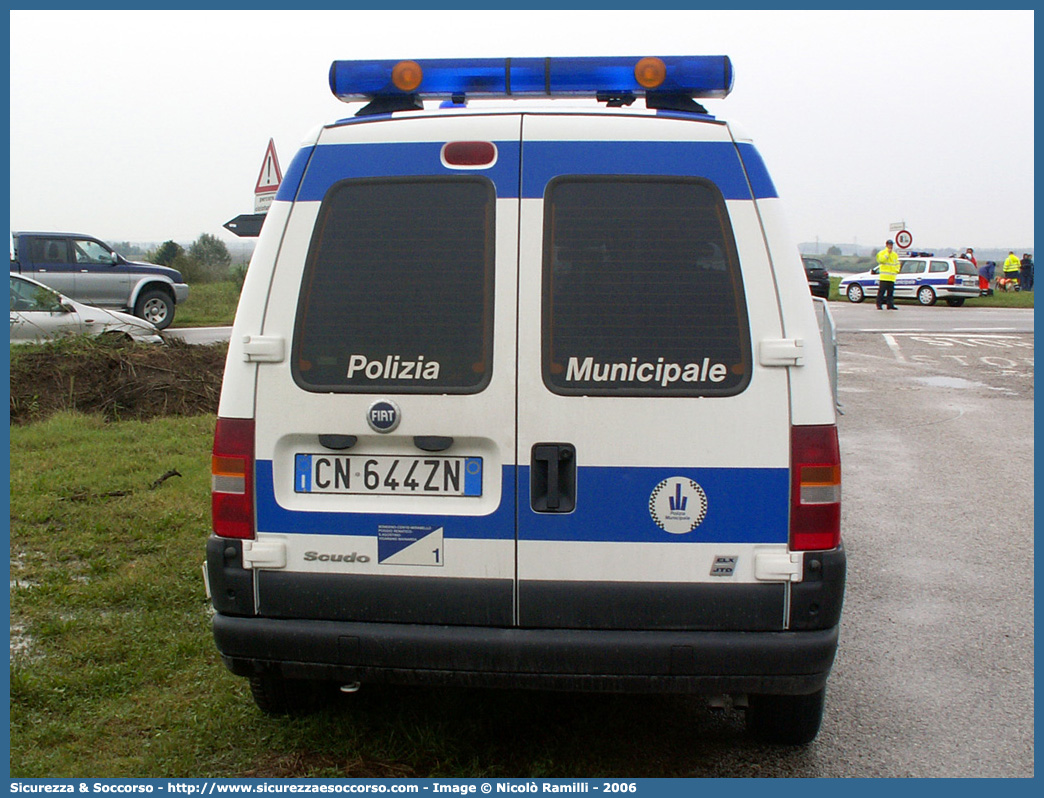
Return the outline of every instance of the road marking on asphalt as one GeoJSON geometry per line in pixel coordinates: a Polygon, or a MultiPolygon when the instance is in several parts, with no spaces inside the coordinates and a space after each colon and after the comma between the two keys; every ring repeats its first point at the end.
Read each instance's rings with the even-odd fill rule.
{"type": "Polygon", "coordinates": [[[952,360],[963,367],[971,366],[970,359],[975,359],[981,364],[999,371],[1000,376],[1033,377],[1033,342],[1024,334],[925,333],[893,332],[881,334],[896,361],[901,364],[924,364],[931,365],[952,360]],[[927,345],[933,354],[915,353],[906,356],[902,350],[902,343],[927,345]],[[999,348],[1007,357],[996,356],[999,348]]]}
{"type": "Polygon", "coordinates": [[[902,353],[894,335],[886,333],[882,336],[893,353],[897,361],[901,363],[906,363],[907,361],[905,357],[902,353]]]}

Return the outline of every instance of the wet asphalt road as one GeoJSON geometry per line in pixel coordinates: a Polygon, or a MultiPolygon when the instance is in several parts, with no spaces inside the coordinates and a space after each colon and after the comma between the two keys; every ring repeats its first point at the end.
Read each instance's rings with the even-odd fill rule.
{"type": "MultiPolygon", "coordinates": [[[[1033,340],[1031,315],[1028,332],[843,332],[839,335],[840,397],[844,411],[839,423],[843,463],[843,533],[850,558],[840,649],[830,683],[824,728],[796,776],[1033,776],[1033,676],[1033,340]]],[[[944,330],[969,327],[962,309],[930,308],[932,325],[944,330]]],[[[859,317],[863,329],[877,323],[872,311],[859,317]]]]}

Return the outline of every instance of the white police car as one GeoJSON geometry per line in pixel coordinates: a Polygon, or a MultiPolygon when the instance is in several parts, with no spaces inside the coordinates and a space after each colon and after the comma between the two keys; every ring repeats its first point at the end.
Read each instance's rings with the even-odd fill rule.
{"type": "MultiPolygon", "coordinates": [[[[916,299],[921,305],[930,306],[935,304],[938,298],[944,299],[948,305],[955,307],[963,305],[966,299],[980,295],[978,269],[969,261],[952,257],[940,258],[928,253],[918,253],[900,258],[900,271],[896,280],[895,297],[916,299]]],[[[858,303],[868,297],[875,298],[878,292],[878,267],[844,278],[839,285],[839,293],[847,297],[851,302],[858,303]]]]}
{"type": "Polygon", "coordinates": [[[746,135],[709,114],[695,99],[725,97],[733,86],[730,60],[712,57],[334,62],[331,89],[346,102],[366,102],[352,117],[318,129],[295,156],[268,214],[246,278],[229,348],[213,451],[213,529],[205,571],[214,608],[214,637],[227,667],[250,680],[255,702],[271,714],[313,707],[320,689],[381,681],[543,688],[688,692],[733,696],[748,708],[748,726],[765,738],[800,744],[816,736],[836,645],[846,572],[840,533],[840,462],[831,375],[797,248],[786,233],[780,201],[759,153],[746,135]]]}

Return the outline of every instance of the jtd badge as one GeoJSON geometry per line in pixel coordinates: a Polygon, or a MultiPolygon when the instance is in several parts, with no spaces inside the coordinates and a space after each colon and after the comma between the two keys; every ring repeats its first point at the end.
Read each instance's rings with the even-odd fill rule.
{"type": "Polygon", "coordinates": [[[693,480],[683,477],[671,477],[659,483],[652,492],[649,502],[650,513],[654,521],[667,532],[673,534],[684,534],[692,531],[704,520],[707,510],[707,497],[700,485],[693,480]]]}

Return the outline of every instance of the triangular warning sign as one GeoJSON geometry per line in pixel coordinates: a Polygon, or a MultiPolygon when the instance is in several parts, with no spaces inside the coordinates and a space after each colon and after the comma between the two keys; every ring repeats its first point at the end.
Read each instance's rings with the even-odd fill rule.
{"type": "Polygon", "coordinates": [[[255,194],[276,192],[282,180],[282,176],[274,144],[274,140],[270,139],[255,189],[255,194]]]}

